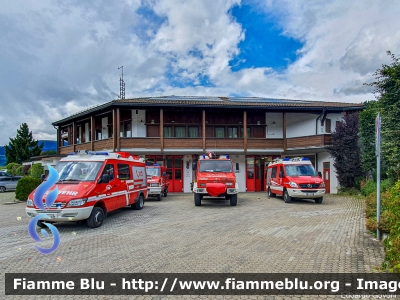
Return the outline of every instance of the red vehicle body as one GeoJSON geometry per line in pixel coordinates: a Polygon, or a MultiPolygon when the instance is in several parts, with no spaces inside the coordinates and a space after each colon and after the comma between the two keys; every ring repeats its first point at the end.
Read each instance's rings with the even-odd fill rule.
{"type": "MultiPolygon", "coordinates": [[[[58,222],[87,220],[88,227],[100,227],[108,212],[127,206],[136,209],[142,209],[148,194],[146,179],[145,163],[138,157],[124,152],[109,153],[105,152],[88,152],[86,153],[75,153],[61,159],[55,168],[59,174],[59,181],[48,190],[43,197],[44,204],[46,195],[57,187],[58,195],[53,205],[44,211],[41,210],[34,205],[34,199],[35,189],[28,197],[26,212],[28,216],[34,217],[42,213],[47,215],[52,219],[45,219],[48,223],[58,222]]],[[[39,226],[46,226],[38,222],[39,226]]]]}
{"type": "Polygon", "coordinates": [[[282,196],[286,203],[290,203],[293,198],[313,199],[317,203],[322,203],[325,192],[325,185],[323,181],[316,172],[311,162],[308,158],[303,158],[300,157],[296,158],[289,158],[277,159],[270,163],[269,164],[266,173],[266,188],[269,197],[275,197],[275,195],[282,196]]]}
{"type": "Polygon", "coordinates": [[[159,202],[162,196],[167,197],[168,193],[169,181],[169,177],[166,172],[166,167],[158,164],[154,164],[150,165],[146,165],[147,180],[148,190],[148,197],[156,197],[159,202]]]}
{"type": "Polygon", "coordinates": [[[231,206],[237,206],[237,196],[239,189],[233,167],[232,161],[226,156],[222,156],[217,160],[213,154],[211,154],[201,156],[197,163],[195,177],[194,181],[192,185],[192,190],[194,194],[194,204],[199,207],[204,196],[221,197],[225,200],[229,199],[231,206]]]}

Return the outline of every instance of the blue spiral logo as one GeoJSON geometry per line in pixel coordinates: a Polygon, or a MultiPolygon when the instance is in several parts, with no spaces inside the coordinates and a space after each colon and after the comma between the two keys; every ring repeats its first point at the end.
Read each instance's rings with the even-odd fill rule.
{"type": "MultiPolygon", "coordinates": [[[[48,165],[49,173],[47,180],[41,183],[36,190],[34,197],[34,202],[35,206],[42,210],[46,210],[52,206],[56,199],[58,195],[58,187],[57,187],[47,195],[45,200],[46,208],[43,203],[43,197],[48,190],[59,180],[59,174],[52,166],[48,165]]],[[[37,250],[43,254],[49,254],[55,251],[58,247],[60,243],[60,236],[58,231],[56,227],[49,223],[43,222],[50,230],[52,234],[54,239],[53,244],[50,248],[43,248],[35,246],[37,250]]],[[[43,214],[39,214],[30,221],[28,225],[28,232],[34,240],[39,242],[43,242],[41,238],[37,235],[36,228],[37,222],[42,219],[50,219],[49,215],[43,214]]],[[[45,229],[41,229],[41,233],[46,237],[50,237],[48,233],[45,229]]]]}

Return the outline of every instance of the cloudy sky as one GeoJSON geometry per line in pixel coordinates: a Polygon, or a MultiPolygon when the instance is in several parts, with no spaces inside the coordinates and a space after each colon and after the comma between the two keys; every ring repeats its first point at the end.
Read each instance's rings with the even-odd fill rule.
{"type": "Polygon", "coordinates": [[[356,103],[374,99],[371,88],[362,84],[373,80],[373,73],[385,63],[391,63],[385,51],[391,50],[396,56],[400,56],[400,3],[396,0],[329,0],[152,0],[120,0],[116,1],[82,0],[0,0],[0,145],[5,145],[23,122],[27,123],[35,139],[56,139],[55,130],[51,123],[83,109],[116,99],[119,91],[120,66],[123,66],[127,97],[178,95],[237,96],[254,96],[293,99],[351,102],[356,103]]]}

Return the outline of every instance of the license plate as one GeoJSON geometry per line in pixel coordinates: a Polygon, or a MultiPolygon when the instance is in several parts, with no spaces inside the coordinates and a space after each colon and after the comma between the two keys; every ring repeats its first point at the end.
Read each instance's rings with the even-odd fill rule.
{"type": "Polygon", "coordinates": [[[306,196],[314,196],[314,193],[306,193],[306,196]]]}

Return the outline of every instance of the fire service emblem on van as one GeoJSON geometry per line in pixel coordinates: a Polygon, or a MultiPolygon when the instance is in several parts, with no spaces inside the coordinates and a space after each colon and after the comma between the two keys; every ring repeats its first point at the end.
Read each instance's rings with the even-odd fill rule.
{"type": "MultiPolygon", "coordinates": [[[[47,211],[54,203],[58,195],[58,187],[55,187],[55,189],[49,193],[48,192],[45,200],[46,208],[43,202],[43,197],[48,191],[59,179],[59,174],[52,166],[48,165],[49,173],[47,180],[42,182],[37,189],[34,195],[34,203],[36,207],[43,211],[47,211]]],[[[43,222],[43,224],[49,228],[52,234],[53,238],[53,245],[49,248],[43,248],[35,246],[37,250],[43,254],[49,254],[55,251],[58,247],[60,243],[60,236],[58,231],[56,227],[49,223],[43,222]]],[[[43,213],[38,215],[31,220],[28,225],[28,232],[33,239],[38,242],[43,242],[36,232],[36,225],[39,220],[44,219],[51,219],[48,215],[43,213]]],[[[41,229],[41,232],[45,238],[49,237],[48,233],[45,229],[41,229]]]]}
{"type": "Polygon", "coordinates": [[[310,184],[308,184],[307,187],[310,188],[313,186],[310,184]]]}

